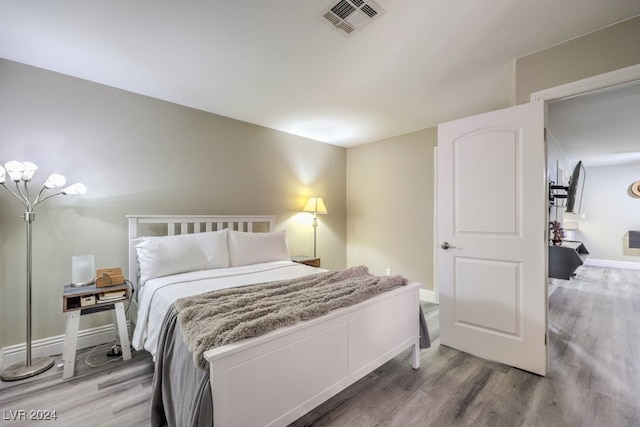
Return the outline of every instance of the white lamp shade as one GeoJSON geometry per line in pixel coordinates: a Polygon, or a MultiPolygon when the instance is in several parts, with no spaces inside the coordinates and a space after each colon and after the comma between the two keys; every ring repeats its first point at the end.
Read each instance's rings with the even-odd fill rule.
{"type": "Polygon", "coordinates": [[[316,214],[326,214],[328,213],[322,198],[315,197],[311,197],[307,202],[304,208],[303,207],[303,212],[308,212],[316,214]]]}
{"type": "Polygon", "coordinates": [[[80,183],[76,183],[62,190],[62,194],[67,195],[80,195],[85,194],[87,189],[85,185],[80,183]]]}
{"type": "Polygon", "coordinates": [[[5,168],[11,179],[16,182],[19,182],[22,178],[25,167],[23,163],[18,161],[10,161],[5,164],[5,168]]]}
{"type": "Polygon", "coordinates": [[[77,255],[72,257],[72,279],[71,284],[77,286],[84,286],[89,284],[93,281],[95,274],[94,259],[94,255],[77,255]]]}
{"type": "Polygon", "coordinates": [[[22,180],[26,181],[30,181],[38,168],[37,165],[31,162],[23,162],[24,168],[24,170],[22,176],[22,180]]]}
{"type": "Polygon", "coordinates": [[[66,181],[65,177],[59,174],[53,174],[48,177],[48,178],[46,182],[44,183],[44,187],[49,189],[59,187],[65,185],[66,181]]]}

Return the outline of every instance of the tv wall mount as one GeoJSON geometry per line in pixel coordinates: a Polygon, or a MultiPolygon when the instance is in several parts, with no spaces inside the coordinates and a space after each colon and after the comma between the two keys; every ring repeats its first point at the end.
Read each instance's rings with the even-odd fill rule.
{"type": "MultiPolygon", "coordinates": [[[[569,186],[556,185],[552,180],[549,184],[549,202],[550,206],[556,206],[556,199],[567,199],[568,197],[569,186]],[[558,191],[563,191],[559,194],[558,191]]],[[[558,206],[563,206],[562,204],[558,206]]]]}

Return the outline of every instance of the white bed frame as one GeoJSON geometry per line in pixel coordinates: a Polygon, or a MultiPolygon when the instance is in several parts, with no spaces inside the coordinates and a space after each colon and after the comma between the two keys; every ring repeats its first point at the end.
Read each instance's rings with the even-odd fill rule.
{"type": "MultiPolygon", "coordinates": [[[[385,293],[356,305],[332,311],[328,315],[274,331],[264,335],[209,350],[203,354],[210,365],[215,427],[240,426],[286,426],[407,349],[412,348],[411,367],[419,369],[419,283],[414,283],[385,293]]],[[[129,225],[129,278],[137,278],[137,265],[135,249],[130,240],[140,235],[140,224],[167,224],[167,234],[207,231],[229,228],[252,231],[258,223],[267,223],[269,232],[274,230],[275,216],[186,216],[128,215],[129,225]]]]}

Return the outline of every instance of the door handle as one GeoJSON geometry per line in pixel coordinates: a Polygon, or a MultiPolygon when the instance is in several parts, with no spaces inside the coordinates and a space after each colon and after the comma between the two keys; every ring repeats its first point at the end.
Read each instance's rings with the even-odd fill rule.
{"type": "Polygon", "coordinates": [[[449,243],[449,242],[444,241],[446,242],[441,243],[441,248],[445,250],[457,248],[455,246],[451,246],[449,243]]]}

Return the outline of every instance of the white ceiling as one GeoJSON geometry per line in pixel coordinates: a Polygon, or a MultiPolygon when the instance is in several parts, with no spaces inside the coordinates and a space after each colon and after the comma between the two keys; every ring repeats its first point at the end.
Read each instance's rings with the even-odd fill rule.
{"type": "Polygon", "coordinates": [[[581,96],[574,98],[550,103],[547,128],[550,139],[557,142],[573,162],[582,161],[585,167],[592,167],[633,163],[640,163],[640,84],[631,85],[581,96]]]}
{"type": "Polygon", "coordinates": [[[351,146],[423,129],[442,122],[511,105],[514,59],[640,14],[639,0],[538,0],[534,1],[500,0],[468,1],[435,0],[375,0],[386,12],[362,30],[346,38],[320,18],[323,12],[338,0],[228,0],[206,1],[174,0],[99,1],[55,0],[3,0],[0,4],[0,57],[77,77],[340,146],[351,146]]]}

